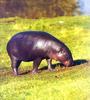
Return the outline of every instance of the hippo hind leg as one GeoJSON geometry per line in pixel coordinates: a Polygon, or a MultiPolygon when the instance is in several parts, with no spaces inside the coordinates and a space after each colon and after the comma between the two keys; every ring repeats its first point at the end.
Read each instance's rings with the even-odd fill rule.
{"type": "Polygon", "coordinates": [[[38,72],[38,68],[42,60],[43,59],[38,58],[34,60],[33,63],[33,67],[32,74],[34,74],[38,72]]]}
{"type": "Polygon", "coordinates": [[[21,62],[21,61],[16,58],[17,57],[12,56],[11,59],[11,66],[13,70],[15,76],[16,75],[17,77],[18,73],[18,68],[21,62]]]}

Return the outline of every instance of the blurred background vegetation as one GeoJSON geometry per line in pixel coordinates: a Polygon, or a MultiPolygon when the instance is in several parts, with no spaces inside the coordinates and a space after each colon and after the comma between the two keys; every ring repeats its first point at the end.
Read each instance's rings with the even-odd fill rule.
{"type": "Polygon", "coordinates": [[[78,15],[80,13],[78,9],[77,11],[78,6],[77,4],[77,0],[0,0],[0,18],[5,17],[12,17],[17,16],[27,18],[34,18],[49,17],[53,17],[67,15],[65,16],[70,16],[75,14],[75,11],[78,15]]]}

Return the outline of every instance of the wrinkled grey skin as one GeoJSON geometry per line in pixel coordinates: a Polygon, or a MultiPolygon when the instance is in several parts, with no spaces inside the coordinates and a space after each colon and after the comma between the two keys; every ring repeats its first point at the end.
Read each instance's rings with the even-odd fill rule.
{"type": "Polygon", "coordinates": [[[40,62],[44,59],[46,59],[48,64],[48,69],[52,71],[51,64],[52,59],[57,60],[64,64],[66,66],[72,66],[73,64],[73,60],[72,55],[70,51],[66,45],[62,42],[57,39],[51,35],[45,32],[35,31],[27,31],[25,32],[21,32],[13,36],[9,42],[8,41],[7,47],[7,51],[9,56],[11,60],[11,64],[13,71],[15,75],[18,75],[18,68],[21,62],[24,61],[33,61],[33,68],[32,73],[36,73],[38,72],[38,68],[40,64],[40,62]]]}

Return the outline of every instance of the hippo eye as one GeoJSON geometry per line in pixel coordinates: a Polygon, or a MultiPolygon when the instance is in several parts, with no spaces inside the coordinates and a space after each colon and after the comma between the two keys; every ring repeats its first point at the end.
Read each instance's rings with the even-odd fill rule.
{"type": "Polygon", "coordinates": [[[63,51],[59,51],[58,54],[58,56],[63,56],[64,52],[63,54],[63,51]]]}
{"type": "Polygon", "coordinates": [[[64,54],[65,52],[62,48],[59,52],[59,53],[64,54]]]}
{"type": "Polygon", "coordinates": [[[61,53],[63,54],[65,52],[63,50],[58,52],[61,53]]]}

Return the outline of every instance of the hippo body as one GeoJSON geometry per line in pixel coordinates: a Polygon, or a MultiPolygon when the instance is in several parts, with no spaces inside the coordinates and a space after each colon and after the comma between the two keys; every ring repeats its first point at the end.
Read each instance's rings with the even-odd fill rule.
{"type": "Polygon", "coordinates": [[[18,68],[21,62],[24,61],[33,61],[33,68],[32,73],[34,73],[38,72],[38,66],[39,66],[41,61],[44,59],[46,59],[48,64],[48,69],[52,71],[51,64],[52,59],[57,60],[64,64],[66,66],[72,66],[73,60],[72,55],[69,49],[64,43],[57,39],[53,36],[48,33],[39,31],[27,31],[25,32],[21,32],[13,36],[10,40],[7,45],[7,51],[9,56],[11,60],[11,64],[13,71],[15,75],[18,75],[18,68]]]}

